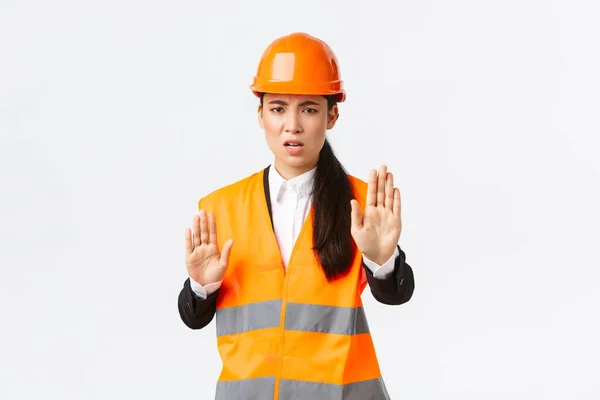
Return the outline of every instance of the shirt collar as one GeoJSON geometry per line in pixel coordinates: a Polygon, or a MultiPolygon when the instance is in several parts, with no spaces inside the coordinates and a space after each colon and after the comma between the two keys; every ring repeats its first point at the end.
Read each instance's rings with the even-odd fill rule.
{"type": "Polygon", "coordinates": [[[316,167],[298,176],[286,181],[279,173],[273,163],[270,169],[269,178],[269,185],[271,196],[278,200],[279,200],[281,195],[287,190],[291,190],[298,194],[298,198],[302,198],[308,195],[312,192],[314,177],[316,171],[316,167]]]}

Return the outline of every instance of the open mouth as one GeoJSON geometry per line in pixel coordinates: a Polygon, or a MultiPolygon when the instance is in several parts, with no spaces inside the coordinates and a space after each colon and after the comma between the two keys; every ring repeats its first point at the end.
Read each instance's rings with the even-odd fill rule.
{"type": "Polygon", "coordinates": [[[302,147],[303,145],[303,143],[299,141],[295,140],[289,140],[285,142],[284,141],[284,146],[289,147],[295,148],[296,147],[302,147]]]}

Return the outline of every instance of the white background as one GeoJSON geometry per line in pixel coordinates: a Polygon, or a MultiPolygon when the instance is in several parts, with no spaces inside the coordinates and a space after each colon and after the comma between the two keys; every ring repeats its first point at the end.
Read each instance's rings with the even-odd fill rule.
{"type": "Polygon", "coordinates": [[[190,224],[200,196],[266,167],[273,159],[256,120],[257,100],[248,89],[262,51],[276,37],[303,30],[328,42],[337,54],[348,93],[337,127],[329,133],[334,148],[349,172],[365,180],[369,170],[385,162],[394,174],[403,199],[403,232],[400,242],[416,275],[414,299],[400,307],[381,306],[365,291],[366,307],[384,376],[393,399],[600,399],[600,210],[600,2],[591,0],[401,1],[206,2],[202,1],[0,1],[0,399],[211,399],[221,364],[216,349],[214,322],[203,331],[188,330],[178,318],[177,296],[186,276],[184,261],[184,228],[190,224]]]}

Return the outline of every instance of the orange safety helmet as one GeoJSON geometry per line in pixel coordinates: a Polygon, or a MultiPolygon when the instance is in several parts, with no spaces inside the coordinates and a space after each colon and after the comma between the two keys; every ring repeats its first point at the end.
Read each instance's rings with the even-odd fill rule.
{"type": "Polygon", "coordinates": [[[329,46],[323,41],[305,33],[294,33],[277,39],[270,44],[264,52],[260,61],[256,75],[250,88],[257,97],[262,93],[298,94],[309,95],[329,95],[336,94],[337,102],[344,102],[346,95],[340,75],[338,60],[329,46]]]}

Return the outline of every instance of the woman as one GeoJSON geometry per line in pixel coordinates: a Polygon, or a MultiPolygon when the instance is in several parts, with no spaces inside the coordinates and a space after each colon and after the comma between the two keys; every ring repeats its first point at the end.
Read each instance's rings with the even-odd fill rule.
{"type": "Polygon", "coordinates": [[[274,163],[263,170],[213,192],[198,201],[198,213],[185,233],[187,270],[189,275],[179,296],[179,314],[190,329],[202,329],[216,316],[217,343],[223,366],[216,389],[216,399],[236,400],[241,399],[337,399],[344,400],[389,399],[380,371],[361,299],[362,292],[368,283],[375,299],[384,304],[399,305],[410,300],[414,289],[413,273],[398,243],[401,231],[400,194],[385,166],[370,172],[368,184],[346,173],[326,139],[326,132],[333,128],[339,115],[337,104],[346,100],[336,57],[326,43],[307,34],[295,33],[276,40],[265,50],[251,89],[259,99],[258,120],[274,157],[274,163]]]}

